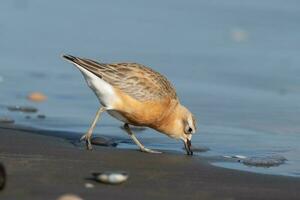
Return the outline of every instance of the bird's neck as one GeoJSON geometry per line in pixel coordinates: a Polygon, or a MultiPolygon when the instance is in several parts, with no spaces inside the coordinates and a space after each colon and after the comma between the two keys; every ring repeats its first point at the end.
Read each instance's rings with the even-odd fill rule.
{"type": "Polygon", "coordinates": [[[158,131],[166,134],[171,137],[176,137],[173,135],[176,135],[179,130],[179,124],[177,123],[180,123],[178,119],[180,119],[182,107],[180,103],[176,103],[176,104],[170,106],[168,110],[164,113],[163,113],[162,117],[158,120],[156,122],[153,126],[152,128],[156,129],[158,131]]]}

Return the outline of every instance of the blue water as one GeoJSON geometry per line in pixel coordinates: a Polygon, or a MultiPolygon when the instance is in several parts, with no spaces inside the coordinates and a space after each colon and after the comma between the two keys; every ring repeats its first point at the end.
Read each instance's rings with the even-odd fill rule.
{"type": "MultiPolygon", "coordinates": [[[[193,145],[209,147],[210,151],[196,155],[211,156],[240,155],[265,157],[275,155],[284,156],[288,161],[281,166],[267,168],[251,167],[232,162],[219,162],[214,164],[220,166],[264,173],[299,176],[300,172],[300,55],[300,25],[300,1],[259,0],[245,1],[234,0],[176,1],[78,1],[38,1],[30,0],[16,1],[0,1],[0,116],[11,117],[19,124],[54,130],[65,130],[73,132],[85,132],[98,107],[98,101],[86,85],[80,73],[68,63],[59,58],[63,52],[96,59],[106,62],[133,61],[147,65],[164,74],[174,83],[182,103],[192,110],[198,119],[199,131],[193,138],[193,145]],[[11,112],[5,108],[9,105],[28,105],[37,107],[40,114],[45,114],[47,119],[37,119],[35,114],[30,114],[31,118],[27,119],[28,114],[11,112]],[[38,104],[30,102],[26,99],[27,94],[33,91],[40,91],[48,96],[47,101],[38,104]]],[[[151,130],[146,130],[137,135],[148,147],[169,150],[183,151],[181,143],[170,139],[151,130]]],[[[96,134],[103,134],[127,138],[126,134],[121,131],[119,122],[104,114],[96,130],[96,134]]],[[[133,145],[122,144],[119,148],[137,148],[133,145]]]]}

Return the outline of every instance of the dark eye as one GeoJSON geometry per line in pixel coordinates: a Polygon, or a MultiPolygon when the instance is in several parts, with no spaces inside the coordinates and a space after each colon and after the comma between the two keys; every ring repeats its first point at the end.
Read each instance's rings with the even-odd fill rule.
{"type": "Polygon", "coordinates": [[[188,132],[192,133],[193,129],[189,127],[188,132]]]}

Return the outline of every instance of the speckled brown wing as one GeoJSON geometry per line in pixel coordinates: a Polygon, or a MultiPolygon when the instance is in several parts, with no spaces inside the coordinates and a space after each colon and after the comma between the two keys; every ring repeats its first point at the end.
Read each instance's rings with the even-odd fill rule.
{"type": "Polygon", "coordinates": [[[170,82],[162,75],[148,67],[137,63],[123,63],[109,64],[99,63],[95,61],[89,59],[85,59],[72,56],[72,61],[78,64],[96,75],[127,94],[132,97],[140,101],[160,100],[166,98],[177,99],[176,91],[170,82]]]}

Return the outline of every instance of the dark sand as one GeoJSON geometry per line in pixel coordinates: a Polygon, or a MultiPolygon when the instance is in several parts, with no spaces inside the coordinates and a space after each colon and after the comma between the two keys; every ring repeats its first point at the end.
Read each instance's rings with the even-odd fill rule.
{"type": "Polygon", "coordinates": [[[0,192],[0,199],[55,199],[62,194],[69,193],[77,194],[84,199],[180,199],[294,199],[300,199],[300,179],[289,177],[265,175],[237,171],[211,166],[204,158],[168,153],[157,155],[143,153],[132,150],[122,150],[111,147],[97,147],[92,151],[87,151],[82,147],[75,146],[67,139],[43,135],[48,132],[32,130],[17,130],[13,125],[0,125],[0,160],[6,167],[8,178],[6,188],[0,192]],[[131,173],[128,181],[121,185],[106,185],[90,180],[92,172],[100,172],[107,170],[122,170],[131,173]],[[89,189],[85,187],[85,183],[93,183],[95,187],[89,189]]]}

